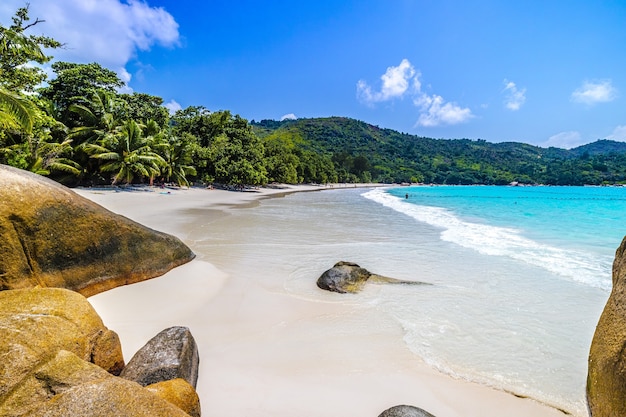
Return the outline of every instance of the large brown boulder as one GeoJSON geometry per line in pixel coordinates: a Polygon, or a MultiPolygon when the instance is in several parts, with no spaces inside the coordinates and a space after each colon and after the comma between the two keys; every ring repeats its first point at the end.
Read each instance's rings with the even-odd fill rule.
{"type": "Polygon", "coordinates": [[[8,417],[77,417],[88,416],[111,417],[189,417],[185,412],[168,401],[135,383],[112,375],[97,366],[85,361],[68,351],[60,350],[57,354],[35,368],[20,381],[0,403],[0,415],[8,417]]]}
{"type": "Polygon", "coordinates": [[[82,360],[92,362],[102,368],[104,372],[119,374],[124,365],[121,347],[117,334],[107,329],[86,298],[75,292],[56,288],[0,291],[0,364],[0,402],[30,372],[41,363],[56,355],[59,350],[69,351],[82,360]]]}
{"type": "Polygon", "coordinates": [[[69,189],[41,176],[0,164],[0,262],[0,290],[38,287],[57,287],[70,289],[89,296],[123,285],[137,282],[158,276],[177,266],[190,261],[194,256],[190,249],[175,237],[148,228],[119,215],[113,213],[78,195],[69,189]]]}
{"type": "Polygon", "coordinates": [[[587,395],[590,414],[594,417],[605,417],[626,416],[626,239],[624,239],[616,252],[612,274],[613,288],[596,328],[591,346],[588,364],[587,395]]]}
{"type": "Polygon", "coordinates": [[[180,378],[186,380],[192,387],[196,387],[198,375],[199,357],[196,343],[189,329],[182,326],[175,326],[162,331],[151,339],[134,355],[120,374],[120,377],[131,380],[145,386],[159,382],[180,378]]]}

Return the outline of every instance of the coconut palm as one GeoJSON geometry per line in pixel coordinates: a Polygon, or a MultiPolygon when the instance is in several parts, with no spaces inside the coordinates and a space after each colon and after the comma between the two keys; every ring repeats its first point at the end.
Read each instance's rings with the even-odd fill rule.
{"type": "Polygon", "coordinates": [[[114,136],[105,138],[97,144],[89,144],[84,147],[92,158],[100,159],[103,163],[100,167],[101,173],[112,173],[112,184],[122,183],[131,184],[135,178],[147,178],[151,181],[160,173],[160,169],[165,163],[162,157],[153,151],[149,138],[144,137],[141,126],[136,122],[131,120],[124,123],[118,130],[114,136]]]}
{"type": "Polygon", "coordinates": [[[49,175],[53,172],[69,174],[73,176],[78,176],[81,171],[80,165],[73,161],[68,157],[72,152],[71,140],[65,140],[60,143],[28,136],[25,142],[13,145],[0,150],[6,157],[14,161],[20,161],[17,165],[21,168],[40,175],[49,175]]]}
{"type": "Polygon", "coordinates": [[[88,99],[80,99],[79,102],[70,105],[69,110],[79,117],[81,125],[73,128],[68,136],[79,144],[86,143],[94,143],[115,132],[115,129],[123,122],[115,115],[119,113],[119,109],[122,104],[120,100],[116,98],[115,94],[104,90],[98,90],[88,99]]]}
{"type": "Polygon", "coordinates": [[[189,186],[188,176],[197,175],[196,169],[191,165],[192,161],[192,155],[190,143],[176,137],[172,137],[159,148],[159,151],[165,161],[165,165],[162,170],[162,174],[166,182],[174,181],[180,186],[189,186]]]}
{"type": "Polygon", "coordinates": [[[27,134],[32,132],[34,121],[38,110],[30,100],[19,95],[2,88],[0,88],[0,129],[13,130],[17,130],[27,134]]]}

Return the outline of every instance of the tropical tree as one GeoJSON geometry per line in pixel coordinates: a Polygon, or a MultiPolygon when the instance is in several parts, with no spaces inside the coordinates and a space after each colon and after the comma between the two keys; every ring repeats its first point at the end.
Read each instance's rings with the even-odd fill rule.
{"type": "Polygon", "coordinates": [[[214,113],[202,106],[190,106],[184,109],[179,110],[171,117],[170,122],[172,129],[172,133],[177,136],[181,137],[183,133],[191,135],[197,139],[199,146],[204,147],[208,146],[212,138],[221,133],[223,124],[218,121],[219,117],[213,116],[214,113]]]}
{"type": "Polygon", "coordinates": [[[192,141],[188,138],[169,137],[158,149],[159,154],[163,157],[165,164],[161,171],[161,174],[165,182],[174,182],[181,186],[189,186],[189,177],[197,175],[197,171],[192,164],[192,141]]]}
{"type": "Polygon", "coordinates": [[[25,30],[45,21],[38,19],[29,24],[28,7],[24,7],[17,10],[12,20],[13,24],[9,27],[0,26],[0,128],[6,137],[6,131],[17,131],[27,134],[31,134],[38,109],[21,93],[35,90],[33,89],[45,79],[45,73],[38,67],[26,64],[33,62],[40,64],[47,62],[52,58],[43,53],[43,48],[58,48],[62,44],[50,38],[41,36],[26,35],[25,30]]]}
{"type": "Polygon", "coordinates": [[[118,97],[125,103],[124,110],[124,119],[132,119],[144,123],[150,120],[154,121],[161,127],[166,127],[169,120],[169,112],[163,105],[163,99],[160,97],[147,94],[134,92],[133,94],[120,94],[118,97]]]}
{"type": "Polygon", "coordinates": [[[114,136],[105,138],[100,144],[90,144],[85,147],[90,156],[103,162],[99,169],[103,173],[110,173],[112,177],[112,184],[122,183],[129,184],[137,178],[142,179],[146,178],[151,181],[160,174],[161,167],[165,165],[165,160],[152,149],[149,138],[144,137],[141,126],[133,120],[129,120],[122,125],[114,136]]]}
{"type": "Polygon", "coordinates": [[[32,132],[34,121],[38,111],[35,105],[28,99],[16,93],[13,93],[0,87],[0,129],[5,130],[14,130],[21,131],[27,134],[32,132]]]}
{"type": "Polygon", "coordinates": [[[69,110],[78,117],[77,123],[78,125],[71,129],[70,136],[76,142],[78,146],[84,143],[94,143],[103,138],[114,133],[116,128],[123,123],[120,117],[123,112],[124,102],[118,98],[116,94],[105,90],[97,90],[87,98],[82,97],[78,98],[78,102],[70,104],[69,110]]]}
{"type": "Polygon", "coordinates": [[[0,150],[10,165],[42,175],[47,176],[54,172],[62,175],[77,176],[81,173],[81,167],[71,159],[72,147],[69,139],[59,143],[41,138],[29,136],[25,142],[5,147],[0,150]]]}
{"type": "Polygon", "coordinates": [[[35,87],[43,82],[46,78],[45,72],[37,66],[27,65],[32,62],[43,64],[49,61],[52,57],[45,54],[42,49],[49,48],[58,48],[63,45],[50,37],[29,35],[24,33],[29,29],[45,21],[37,19],[29,24],[28,6],[17,10],[12,20],[12,25],[8,28],[0,25],[0,86],[14,92],[34,91],[35,87]]]}
{"type": "Polygon", "coordinates": [[[48,86],[38,89],[41,95],[55,103],[64,119],[63,123],[70,128],[81,125],[75,113],[69,111],[70,106],[77,104],[86,104],[100,90],[104,90],[114,94],[118,88],[124,86],[124,82],[112,71],[107,69],[96,63],[86,64],[80,64],[64,62],[56,62],[51,65],[56,77],[48,82],[48,86]]]}
{"type": "Polygon", "coordinates": [[[272,182],[295,184],[299,182],[298,169],[300,162],[299,158],[294,154],[295,146],[294,140],[292,136],[289,132],[276,132],[264,139],[265,159],[265,164],[268,180],[272,182]]]}

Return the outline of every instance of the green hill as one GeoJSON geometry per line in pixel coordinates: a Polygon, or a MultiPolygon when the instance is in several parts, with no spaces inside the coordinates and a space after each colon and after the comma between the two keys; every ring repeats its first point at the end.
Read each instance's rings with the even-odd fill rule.
{"type": "Polygon", "coordinates": [[[543,148],[527,144],[514,142],[492,143],[482,140],[457,139],[453,140],[435,139],[412,135],[378,127],[353,119],[341,117],[330,117],[279,121],[265,120],[251,123],[256,134],[262,138],[288,138],[300,148],[330,157],[341,181],[349,182],[362,181],[387,182],[417,182],[447,184],[507,184],[514,182],[533,184],[574,185],[626,182],[626,143],[602,140],[570,150],[555,148],[543,148]]]}
{"type": "Polygon", "coordinates": [[[573,148],[570,152],[573,156],[579,157],[586,154],[590,156],[601,155],[605,155],[613,153],[621,154],[626,153],[626,142],[619,142],[611,140],[602,139],[592,143],[573,148]]]}

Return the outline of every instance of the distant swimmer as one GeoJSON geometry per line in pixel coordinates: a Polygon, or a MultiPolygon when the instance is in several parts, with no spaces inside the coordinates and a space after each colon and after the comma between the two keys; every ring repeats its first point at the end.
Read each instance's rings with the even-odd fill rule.
{"type": "Polygon", "coordinates": [[[405,199],[408,199],[409,198],[409,194],[407,193],[406,192],[405,199]]]}

